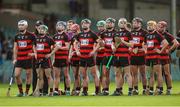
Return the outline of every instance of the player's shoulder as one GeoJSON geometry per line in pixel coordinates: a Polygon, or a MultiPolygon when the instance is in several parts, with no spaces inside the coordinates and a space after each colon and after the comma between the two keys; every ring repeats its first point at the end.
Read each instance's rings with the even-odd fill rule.
{"type": "Polygon", "coordinates": [[[26,31],[26,35],[30,36],[34,36],[35,38],[36,34],[34,32],[26,31]]]}
{"type": "Polygon", "coordinates": [[[45,37],[49,40],[55,41],[53,39],[53,37],[46,35],[45,37]]]}
{"type": "Polygon", "coordinates": [[[169,36],[173,36],[173,35],[166,31],[165,30],[165,35],[169,36]]]}

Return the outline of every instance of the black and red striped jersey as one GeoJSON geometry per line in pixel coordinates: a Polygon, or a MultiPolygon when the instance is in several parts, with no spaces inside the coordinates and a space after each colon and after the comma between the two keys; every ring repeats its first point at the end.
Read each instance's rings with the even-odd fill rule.
{"type": "MultiPolygon", "coordinates": [[[[167,40],[169,44],[167,48],[168,50],[173,44],[173,40],[175,40],[175,39],[170,33],[166,32],[162,33],[161,33],[166,40],[167,40]]],[[[166,48],[161,54],[160,59],[170,59],[169,55],[170,54],[166,52],[166,48]]],[[[162,44],[160,47],[162,48],[162,44]]]]}
{"type": "Polygon", "coordinates": [[[36,44],[37,58],[38,59],[44,59],[45,58],[45,54],[46,55],[50,53],[51,53],[52,49],[51,51],[51,46],[54,46],[55,42],[54,41],[51,37],[47,36],[40,36],[39,34],[36,38],[36,43],[34,44],[36,44]]]}
{"type": "MultiPolygon", "coordinates": [[[[97,57],[104,57],[104,55],[105,49],[100,49],[102,50],[98,50],[97,53],[97,57]]],[[[98,37],[100,37],[104,31],[102,31],[97,33],[96,33],[98,37]]]]}
{"type": "Polygon", "coordinates": [[[152,31],[154,32],[148,32],[148,33],[145,37],[145,43],[147,46],[147,50],[146,57],[144,58],[149,59],[155,59],[160,57],[160,54],[157,53],[155,49],[160,49],[161,42],[165,39],[164,38],[161,34],[156,31],[152,31]]]}
{"type": "MultiPolygon", "coordinates": [[[[55,41],[56,45],[58,45],[63,47],[66,45],[64,44],[68,42],[68,37],[66,33],[64,31],[62,34],[58,34],[58,33],[54,35],[53,40],[55,41]]],[[[55,52],[55,59],[67,59],[68,57],[68,50],[60,50],[59,48],[59,50],[55,52]]]]}
{"type": "MultiPolygon", "coordinates": [[[[129,47],[122,43],[120,43],[120,44],[117,48],[114,54],[115,56],[120,57],[129,57],[129,47]]],[[[121,30],[123,31],[119,31],[115,34],[114,38],[117,37],[118,37],[127,42],[129,42],[131,39],[131,33],[130,32],[126,30],[121,30]]],[[[114,39],[113,40],[114,42],[114,39]]]]}
{"type": "Polygon", "coordinates": [[[28,57],[28,53],[33,53],[33,47],[35,40],[35,35],[32,33],[27,31],[25,32],[27,33],[23,34],[18,33],[15,37],[15,41],[17,44],[17,60],[28,60],[33,58],[29,56],[28,57]]]}
{"type": "Polygon", "coordinates": [[[89,58],[92,56],[89,55],[91,51],[92,53],[94,45],[95,44],[97,39],[99,38],[97,36],[94,32],[90,31],[88,32],[82,32],[78,34],[76,38],[78,42],[79,40],[80,44],[80,50],[81,56],[79,57],[84,58],[89,58]]]}
{"type": "MultiPolygon", "coordinates": [[[[132,49],[136,48],[141,49],[142,49],[142,46],[145,39],[145,36],[148,32],[143,29],[141,29],[137,31],[136,30],[132,30],[131,32],[131,36],[132,38],[131,42],[134,43],[134,47],[132,49]]],[[[139,52],[136,54],[134,54],[131,50],[130,55],[133,56],[145,56],[145,52],[139,52]]]]}
{"type": "Polygon", "coordinates": [[[107,56],[111,56],[112,52],[111,46],[113,42],[113,38],[116,33],[116,30],[109,31],[108,30],[104,31],[101,35],[102,40],[103,39],[105,43],[104,56],[109,57],[107,56]]]}

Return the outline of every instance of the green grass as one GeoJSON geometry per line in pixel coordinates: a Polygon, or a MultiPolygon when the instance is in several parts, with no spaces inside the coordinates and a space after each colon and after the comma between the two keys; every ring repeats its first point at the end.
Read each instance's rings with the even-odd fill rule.
{"type": "MultiPolygon", "coordinates": [[[[180,92],[180,82],[176,82],[173,82],[173,86],[172,95],[168,96],[164,95],[160,96],[145,96],[141,95],[137,96],[127,96],[127,92],[128,88],[126,83],[123,89],[125,95],[123,96],[77,96],[69,96],[49,97],[24,97],[18,98],[20,97],[15,97],[18,91],[17,90],[17,86],[15,85],[12,86],[11,91],[11,97],[7,97],[6,94],[6,92],[8,87],[7,83],[6,85],[2,84],[0,86],[0,106],[180,106],[180,94],[176,94],[180,92]]],[[[93,93],[94,91],[94,85],[91,83],[89,86],[89,94],[93,93]]],[[[111,89],[110,93],[114,93],[113,92],[115,88],[115,84],[111,82],[110,91],[111,89]]],[[[142,91],[142,89],[140,89],[140,94],[142,91]]],[[[141,88],[141,85],[138,86],[141,88]]]]}

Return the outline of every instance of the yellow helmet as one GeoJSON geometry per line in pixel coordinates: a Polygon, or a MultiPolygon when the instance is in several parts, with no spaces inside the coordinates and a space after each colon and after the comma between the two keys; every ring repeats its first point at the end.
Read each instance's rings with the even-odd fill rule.
{"type": "Polygon", "coordinates": [[[156,26],[157,25],[156,21],[152,20],[151,20],[147,22],[147,26],[156,26]]]}

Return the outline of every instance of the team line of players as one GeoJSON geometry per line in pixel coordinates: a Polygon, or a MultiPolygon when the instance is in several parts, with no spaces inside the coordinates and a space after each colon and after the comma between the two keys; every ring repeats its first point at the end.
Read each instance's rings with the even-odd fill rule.
{"type": "Polygon", "coordinates": [[[147,22],[147,31],[142,28],[143,19],[137,17],[132,20],[132,28],[125,18],[120,18],[118,21],[118,30],[115,29],[115,24],[116,20],[112,18],[107,18],[105,21],[101,20],[97,22],[98,33],[94,33],[91,29],[91,21],[88,19],[83,19],[79,25],[70,20],[67,24],[63,21],[58,21],[56,24],[56,29],[57,33],[52,37],[48,35],[48,27],[45,25],[41,25],[37,27],[38,34],[35,35],[27,30],[28,24],[26,20],[20,20],[18,23],[18,27],[19,31],[15,37],[14,46],[14,58],[13,62],[16,66],[15,71],[15,76],[19,91],[18,96],[28,95],[32,76],[32,59],[36,60],[35,66],[37,70],[37,84],[36,89],[33,95],[41,95],[43,87],[44,81],[43,79],[44,73],[48,81],[48,86],[50,90],[48,96],[59,95],[63,94],[59,91],[60,73],[63,73],[65,78],[65,95],[79,95],[82,88],[82,96],[88,96],[88,86],[89,80],[87,71],[90,71],[94,80],[95,87],[95,91],[94,95],[109,95],[110,73],[110,68],[114,67],[116,89],[112,95],[118,96],[123,94],[123,88],[124,80],[126,80],[128,84],[128,95],[136,95],[139,93],[138,89],[139,73],[142,81],[143,90],[142,94],[152,95],[156,94],[160,95],[163,94],[163,73],[165,77],[167,88],[166,94],[171,94],[172,82],[170,71],[170,54],[179,44],[175,38],[171,34],[167,32],[167,22],[163,21],[158,22],[151,20],[147,22]],[[26,91],[23,93],[21,74],[22,69],[26,69],[26,91]],[[71,81],[69,73],[71,66],[72,72],[73,70],[74,82],[72,91],[70,94],[70,85],[71,81]],[[157,77],[156,91],[154,91],[154,86],[155,78],[155,73],[157,77]],[[82,30],[79,29],[81,25],[82,30]]]}

